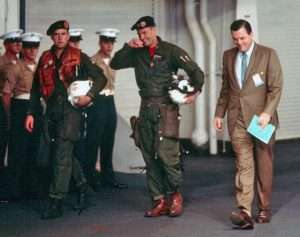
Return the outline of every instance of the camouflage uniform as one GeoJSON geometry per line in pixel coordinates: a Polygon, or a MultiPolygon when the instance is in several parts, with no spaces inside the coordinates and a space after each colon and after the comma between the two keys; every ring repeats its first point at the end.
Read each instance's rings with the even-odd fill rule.
{"type": "MultiPolygon", "coordinates": [[[[45,98],[47,107],[46,112],[46,116],[48,124],[48,131],[50,138],[55,140],[54,149],[53,166],[53,178],[50,189],[49,198],[61,200],[67,195],[71,175],[72,175],[78,188],[84,187],[86,184],[86,180],[79,164],[78,160],[73,157],[73,150],[74,142],[78,140],[80,136],[80,110],[73,107],[67,100],[67,92],[65,82],[62,77],[61,71],[62,65],[61,58],[65,55],[62,55],[58,60],[54,54],[54,48],[50,48],[50,52],[54,55],[55,61],[42,62],[40,59],[35,76],[31,93],[29,112],[29,114],[35,115],[40,102],[40,98],[43,97],[41,92],[44,88],[40,83],[40,75],[39,70],[46,67],[54,67],[55,73],[54,77],[55,86],[54,90],[48,98],[45,98]]],[[[102,72],[99,68],[92,64],[88,56],[81,52],[80,53],[80,63],[77,67],[76,72],[72,72],[73,76],[70,82],[77,80],[86,80],[89,78],[94,81],[93,85],[88,94],[92,99],[106,84],[106,79],[102,72]]],[[[70,48],[68,45],[63,54],[70,48]]],[[[77,49],[72,48],[73,53],[77,50],[77,49]]]]}
{"type": "Polygon", "coordinates": [[[182,182],[182,172],[180,164],[180,154],[178,137],[179,129],[179,120],[178,105],[175,105],[169,98],[168,93],[168,89],[172,81],[172,74],[176,74],[179,68],[183,69],[189,76],[195,89],[200,91],[204,81],[203,73],[197,65],[188,55],[184,50],[170,43],[163,41],[158,36],[158,44],[153,58],[151,58],[147,47],[139,48],[132,48],[127,44],[120,50],[116,53],[111,62],[112,69],[134,68],[137,83],[141,100],[138,129],[139,137],[139,145],[145,161],[147,170],[147,182],[150,193],[153,200],[157,200],[171,193],[177,192],[182,182]]]}

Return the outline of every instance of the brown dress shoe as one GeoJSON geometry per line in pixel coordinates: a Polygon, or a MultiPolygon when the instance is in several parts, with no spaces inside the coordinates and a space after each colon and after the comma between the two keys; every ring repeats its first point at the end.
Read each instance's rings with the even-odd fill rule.
{"type": "Polygon", "coordinates": [[[260,210],[257,216],[256,217],[255,221],[260,224],[267,223],[269,223],[271,220],[271,212],[268,210],[260,210]]]}
{"type": "Polygon", "coordinates": [[[176,192],[171,195],[171,204],[169,212],[169,216],[172,217],[176,217],[182,214],[183,210],[183,200],[182,195],[178,192],[176,192]]]}
{"type": "Polygon", "coordinates": [[[169,213],[169,209],[167,201],[165,198],[161,198],[161,199],[155,201],[153,207],[149,210],[145,212],[144,216],[147,217],[157,217],[163,215],[167,215],[169,213]]]}
{"type": "Polygon", "coordinates": [[[246,212],[242,211],[238,212],[240,213],[236,212],[232,212],[231,216],[230,217],[231,222],[235,225],[234,229],[249,230],[254,229],[254,223],[252,219],[246,212]]]}

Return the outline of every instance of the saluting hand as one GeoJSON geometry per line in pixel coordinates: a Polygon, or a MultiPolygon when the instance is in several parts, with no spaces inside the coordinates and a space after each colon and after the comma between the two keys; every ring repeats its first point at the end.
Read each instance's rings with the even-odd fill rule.
{"type": "Polygon", "coordinates": [[[144,47],[144,46],[143,42],[139,39],[138,38],[135,38],[131,39],[128,43],[128,45],[132,48],[140,48],[144,47]]]}

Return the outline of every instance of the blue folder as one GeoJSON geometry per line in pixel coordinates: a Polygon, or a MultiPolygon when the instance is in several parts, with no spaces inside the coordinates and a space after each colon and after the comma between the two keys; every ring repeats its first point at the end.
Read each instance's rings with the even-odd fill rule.
{"type": "Polygon", "coordinates": [[[263,128],[259,125],[259,117],[255,115],[254,115],[247,130],[249,133],[258,139],[267,144],[269,143],[271,137],[275,130],[275,126],[271,124],[269,124],[263,128]]]}

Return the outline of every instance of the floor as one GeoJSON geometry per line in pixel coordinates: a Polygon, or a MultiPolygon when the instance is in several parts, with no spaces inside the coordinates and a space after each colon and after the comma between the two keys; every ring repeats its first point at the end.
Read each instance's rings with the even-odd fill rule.
{"type": "Polygon", "coordinates": [[[231,154],[214,156],[192,154],[184,156],[184,170],[185,178],[183,189],[185,204],[185,210],[182,216],[177,218],[171,218],[166,216],[157,218],[143,218],[143,211],[149,207],[150,202],[147,192],[144,174],[117,174],[118,178],[129,185],[128,190],[115,190],[104,188],[99,192],[90,195],[90,207],[80,215],[72,210],[72,203],[74,203],[74,196],[70,194],[65,203],[64,216],[58,219],[45,221],[39,218],[40,212],[46,206],[46,201],[28,201],[17,203],[0,203],[0,237],[96,237],[100,236],[111,237],[180,237],[184,236],[191,237],[233,237],[237,236],[250,237],[300,237],[300,231],[300,148],[300,140],[291,141],[278,143],[276,147],[274,191],[273,196],[273,218],[271,224],[256,225],[254,230],[242,231],[233,229],[228,217],[234,207],[233,185],[234,173],[234,160],[231,154]]]}

